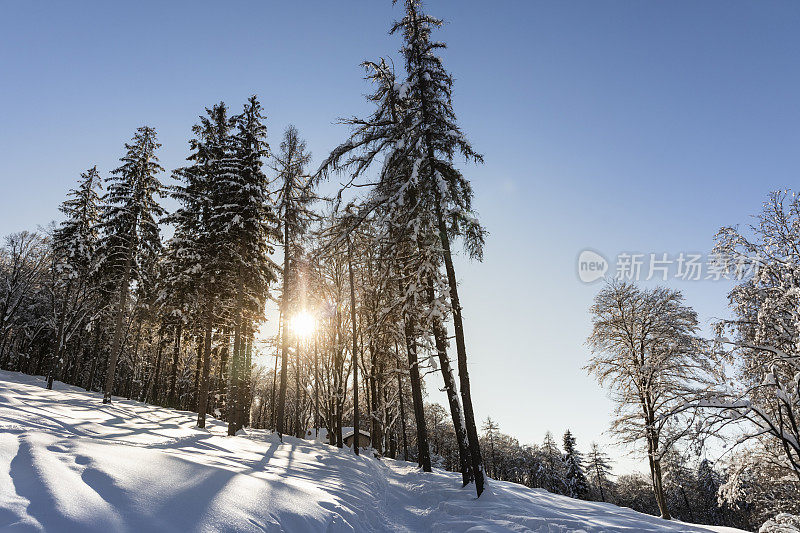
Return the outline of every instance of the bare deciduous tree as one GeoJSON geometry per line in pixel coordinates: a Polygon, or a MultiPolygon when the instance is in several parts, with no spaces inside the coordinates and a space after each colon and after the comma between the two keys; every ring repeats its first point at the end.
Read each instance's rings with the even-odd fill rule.
{"type": "Polygon", "coordinates": [[[626,444],[645,442],[653,489],[662,518],[670,519],[662,482],[661,460],[677,440],[686,435],[692,425],[689,410],[675,411],[694,397],[700,387],[709,384],[714,371],[707,351],[697,336],[698,322],[696,312],[684,304],[681,292],[666,288],[642,289],[631,283],[610,281],[596,296],[591,310],[593,330],[587,342],[593,354],[586,369],[595,376],[600,384],[609,386],[617,406],[611,430],[626,444]]]}

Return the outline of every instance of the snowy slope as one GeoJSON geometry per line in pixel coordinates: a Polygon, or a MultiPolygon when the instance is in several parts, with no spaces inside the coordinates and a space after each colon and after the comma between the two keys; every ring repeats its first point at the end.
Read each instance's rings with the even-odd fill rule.
{"type": "Polygon", "coordinates": [[[0,371],[0,531],[133,531],[290,531],[499,531],[586,532],[709,531],[713,529],[668,522],[608,504],[583,502],[504,482],[491,482],[489,491],[476,501],[471,490],[460,488],[460,475],[438,471],[427,475],[408,463],[362,457],[322,444],[289,437],[282,443],[272,434],[253,430],[246,436],[226,437],[224,425],[211,419],[209,430],[194,429],[195,415],[122,400],[103,406],[98,395],[57,383],[54,391],[44,390],[42,379],[0,371]]]}

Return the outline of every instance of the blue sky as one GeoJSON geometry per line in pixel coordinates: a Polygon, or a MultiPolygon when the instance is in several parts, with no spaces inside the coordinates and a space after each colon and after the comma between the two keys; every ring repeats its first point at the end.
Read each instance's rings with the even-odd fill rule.
{"type": "MultiPolygon", "coordinates": [[[[800,164],[800,5],[792,2],[511,2],[429,1],[427,10],[449,22],[437,37],[449,44],[444,60],[456,79],[454,102],[462,127],[487,161],[482,167],[464,167],[475,187],[477,209],[490,233],[483,264],[459,262],[476,412],[482,418],[488,415],[523,442],[540,441],[547,428],[559,435],[569,426],[585,449],[592,439],[603,442],[612,406],[606,395],[581,369],[589,355],[583,343],[590,329],[587,309],[598,286],[580,284],[574,271],[578,252],[587,247],[612,257],[619,251],[657,252],[708,251],[720,225],[749,222],[770,190],[793,187],[800,164]]],[[[138,125],[151,124],[160,132],[162,165],[171,170],[186,157],[190,127],[205,107],[223,100],[236,109],[254,92],[265,106],[273,146],[286,125],[293,122],[307,140],[316,162],[348,133],[335,119],[368,111],[360,60],[396,55],[399,40],[386,32],[401,10],[387,1],[355,2],[194,2],[82,3],[4,2],[0,31],[0,234],[33,228],[57,217],[57,206],[80,172],[96,163],[103,174],[115,167],[123,145],[138,125]]],[[[728,282],[676,282],[705,324],[724,314],[728,282]]],[[[623,470],[637,466],[618,452],[623,470]]]]}

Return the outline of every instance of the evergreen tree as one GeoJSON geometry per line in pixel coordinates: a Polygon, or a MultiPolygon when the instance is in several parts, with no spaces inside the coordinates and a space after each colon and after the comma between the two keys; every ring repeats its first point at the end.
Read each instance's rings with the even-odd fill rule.
{"type": "Polygon", "coordinates": [[[415,157],[409,181],[418,181],[429,202],[429,207],[435,218],[449,289],[450,305],[454,327],[460,384],[460,391],[473,474],[478,496],[483,492],[483,469],[477,429],[472,403],[461,307],[451,249],[451,239],[461,237],[468,253],[474,258],[481,259],[485,231],[478,222],[471,205],[473,191],[468,181],[453,164],[454,156],[458,153],[477,162],[483,158],[475,152],[458,127],[452,107],[452,77],[447,73],[437,52],[446,45],[430,39],[431,31],[443,24],[440,20],[422,13],[420,0],[405,0],[405,17],[394,24],[391,33],[401,33],[405,42],[400,51],[405,60],[406,78],[403,88],[406,109],[403,138],[399,140],[415,157]]]}
{"type": "Polygon", "coordinates": [[[238,168],[236,179],[228,184],[226,212],[234,216],[225,222],[225,229],[233,246],[226,248],[230,254],[230,269],[235,282],[236,301],[234,311],[234,349],[232,363],[232,383],[235,387],[234,412],[229,425],[229,434],[233,434],[244,425],[245,405],[247,394],[245,383],[249,383],[249,366],[246,362],[246,346],[250,346],[258,323],[263,320],[265,304],[269,295],[269,285],[277,279],[277,267],[270,257],[274,250],[272,244],[281,238],[277,225],[278,220],[269,198],[268,182],[262,167],[263,161],[269,154],[262,108],[256,97],[252,96],[245,105],[243,113],[234,117],[237,131],[233,138],[235,156],[238,168]]]}
{"type": "Polygon", "coordinates": [[[300,240],[315,216],[308,206],[314,200],[313,191],[316,181],[305,174],[305,168],[312,156],[306,151],[306,143],[300,137],[296,128],[290,125],[285,131],[275,163],[277,194],[278,198],[276,207],[283,237],[284,256],[281,304],[281,369],[276,422],[276,430],[281,436],[285,431],[285,413],[287,382],[289,344],[288,323],[292,309],[293,284],[296,273],[295,261],[299,258],[302,252],[300,240]]]}
{"type": "Polygon", "coordinates": [[[55,340],[55,352],[48,369],[47,388],[52,389],[54,379],[58,379],[63,363],[65,347],[71,336],[79,331],[92,311],[90,304],[94,295],[92,277],[97,258],[97,250],[99,239],[100,207],[100,198],[98,192],[101,188],[101,181],[96,166],[82,173],[78,189],[71,190],[59,209],[66,217],[52,235],[52,279],[51,290],[55,340]]]}
{"type": "MultiPolygon", "coordinates": [[[[161,290],[158,296],[164,315],[164,320],[172,332],[172,348],[169,375],[166,396],[166,405],[177,408],[177,383],[179,362],[181,351],[181,344],[184,330],[191,315],[192,296],[194,292],[191,282],[192,277],[187,267],[187,260],[192,259],[184,247],[191,244],[187,229],[177,216],[181,209],[179,208],[168,220],[176,221],[175,232],[167,244],[162,272],[161,290]]],[[[175,197],[175,187],[171,196],[175,197]]]]}
{"type": "MultiPolygon", "coordinates": [[[[376,213],[386,227],[383,237],[397,243],[397,258],[403,258],[398,266],[407,328],[406,340],[410,370],[415,371],[416,334],[428,328],[433,332],[460,450],[464,482],[474,477],[478,495],[483,491],[483,473],[477,429],[472,406],[462,319],[450,242],[460,236],[470,257],[481,259],[484,233],[471,207],[472,191],[469,183],[452,163],[457,152],[474,161],[482,160],[459,131],[451,105],[452,80],[436,54],[443,44],[429,41],[431,30],[442,24],[439,20],[423,14],[418,0],[405,1],[406,15],[391,31],[403,34],[405,44],[401,51],[405,59],[406,75],[403,83],[396,83],[393,72],[384,61],[364,63],[377,87],[370,99],[377,103],[377,110],[366,120],[353,119],[347,122],[355,128],[350,139],[335,149],[321,167],[320,172],[348,170],[352,172],[351,182],[374,162],[379,153],[385,156],[379,180],[355,221],[376,213]],[[453,318],[460,385],[457,390],[446,354],[447,338],[442,321],[449,313],[453,318]],[[432,309],[421,325],[414,314],[427,299],[432,309]],[[444,265],[444,280],[438,271],[444,265]]],[[[424,417],[418,417],[418,429],[423,428],[424,417]]]]}
{"type": "Polygon", "coordinates": [[[489,417],[487,417],[482,428],[486,434],[489,440],[490,458],[491,463],[490,468],[490,476],[497,478],[496,466],[497,462],[495,451],[495,432],[499,431],[499,426],[489,417]]]}
{"type": "Polygon", "coordinates": [[[102,189],[101,179],[95,166],[81,174],[78,188],[70,191],[59,209],[65,215],[65,219],[55,231],[53,237],[53,248],[56,259],[56,268],[66,279],[73,279],[90,273],[96,259],[99,236],[101,201],[98,191],[102,189]]]}
{"type": "Polygon", "coordinates": [[[541,459],[539,477],[542,487],[553,493],[563,494],[565,490],[565,473],[564,464],[561,458],[561,453],[551,432],[547,431],[540,449],[541,459]]]}
{"type": "Polygon", "coordinates": [[[714,470],[713,462],[705,458],[699,463],[696,476],[697,478],[697,489],[699,496],[698,506],[702,515],[699,517],[703,523],[714,524],[719,524],[723,515],[722,510],[718,503],[718,494],[722,481],[721,475],[714,470]]]}
{"type": "Polygon", "coordinates": [[[586,468],[589,479],[591,479],[594,486],[595,486],[601,501],[607,501],[607,495],[606,491],[610,484],[611,468],[611,462],[609,457],[599,448],[598,444],[593,442],[591,445],[591,450],[588,457],[588,463],[586,468]]]}
{"type": "MultiPolygon", "coordinates": [[[[223,318],[227,309],[234,308],[239,314],[244,306],[243,265],[246,261],[244,250],[250,243],[243,234],[243,227],[251,225],[252,212],[246,212],[241,202],[250,202],[249,195],[242,192],[250,185],[243,183],[244,172],[241,157],[244,149],[231,132],[238,121],[228,116],[227,106],[222,102],[206,110],[206,116],[201,116],[198,124],[193,127],[195,138],[190,141],[192,152],[188,158],[193,164],[175,171],[175,176],[184,183],[175,189],[173,194],[183,205],[170,219],[176,222],[176,245],[180,250],[174,264],[174,283],[180,285],[188,282],[192,287],[197,317],[202,326],[197,368],[202,374],[198,376],[199,388],[197,393],[198,427],[204,427],[208,402],[213,330],[223,318]]],[[[241,323],[237,316],[234,350],[237,356],[242,350],[241,323]]],[[[259,189],[251,191],[254,199],[261,199],[259,189]]],[[[248,171],[247,179],[251,179],[252,167],[248,171]]],[[[237,383],[237,375],[232,382],[237,383]]]]}
{"type": "Polygon", "coordinates": [[[573,498],[585,499],[589,492],[588,485],[583,469],[581,455],[576,448],[576,439],[568,429],[563,436],[563,445],[564,453],[563,460],[565,467],[564,473],[567,495],[573,498]]]}
{"type": "Polygon", "coordinates": [[[112,172],[108,180],[107,193],[104,198],[106,206],[101,225],[104,235],[101,245],[103,276],[108,285],[117,295],[111,350],[104,389],[103,403],[110,403],[117,363],[121,350],[125,315],[127,308],[131,281],[138,281],[145,266],[161,252],[162,247],[157,219],[165,213],[156,198],[163,195],[164,188],[156,176],[164,169],[159,165],[155,152],[160,146],[153,128],[145,126],[139,128],[130,143],[125,143],[126,153],[121,159],[123,164],[112,172]]]}

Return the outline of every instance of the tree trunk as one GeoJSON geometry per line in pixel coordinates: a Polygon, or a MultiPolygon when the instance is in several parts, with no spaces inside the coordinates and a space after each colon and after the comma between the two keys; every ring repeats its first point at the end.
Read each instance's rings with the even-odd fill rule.
{"type": "Polygon", "coordinates": [[[281,366],[280,387],[276,423],[276,430],[281,440],[285,430],[285,410],[287,383],[288,359],[288,331],[287,326],[290,296],[290,251],[289,232],[288,225],[284,223],[284,256],[283,289],[281,299],[281,359],[282,357],[281,366]]]}
{"type": "Polygon", "coordinates": [[[657,458],[652,461],[654,485],[654,490],[656,498],[662,518],[666,520],[670,520],[671,516],[668,510],[666,499],[664,492],[660,462],[657,458]]]}
{"type": "Polygon", "coordinates": [[[597,477],[598,482],[598,486],[600,491],[601,501],[606,502],[603,488],[602,478],[599,466],[599,462],[598,464],[597,459],[595,456],[595,466],[597,477]]]}
{"type": "Polygon", "coordinates": [[[135,337],[134,348],[126,386],[124,390],[126,398],[130,400],[133,396],[133,383],[136,372],[136,365],[138,358],[141,339],[142,322],[138,320],[137,327],[137,332],[135,337]]]}
{"type": "Polygon", "coordinates": [[[424,472],[430,472],[432,471],[423,401],[419,368],[417,354],[417,348],[412,321],[409,317],[406,317],[405,324],[405,330],[406,344],[412,393],[413,406],[417,430],[418,464],[422,467],[424,472]]]}
{"type": "Polygon", "coordinates": [[[245,339],[246,343],[246,347],[244,351],[244,355],[240,382],[241,386],[239,392],[239,399],[238,424],[239,428],[249,425],[249,417],[250,413],[252,396],[250,386],[250,371],[252,363],[253,334],[249,329],[245,339]]]}
{"type": "Polygon", "coordinates": [[[92,353],[91,355],[92,361],[89,374],[85,388],[88,393],[92,391],[94,384],[97,366],[98,361],[100,357],[99,353],[101,328],[98,320],[94,327],[92,346],[92,353]]]}
{"type": "Polygon", "coordinates": [[[237,314],[234,326],[234,336],[233,351],[230,363],[230,369],[231,381],[229,391],[230,401],[228,403],[228,436],[234,436],[238,430],[237,424],[238,392],[240,386],[239,381],[239,362],[241,358],[242,330],[242,320],[241,305],[237,305],[237,314]]]}
{"type": "Polygon", "coordinates": [[[116,311],[114,333],[112,339],[111,348],[104,389],[103,403],[110,403],[115,376],[116,366],[121,348],[125,313],[127,302],[131,272],[132,256],[128,253],[125,264],[125,268],[120,288],[118,302],[118,306],[116,311]]]}
{"type": "Polygon", "coordinates": [[[395,342],[395,348],[398,392],[399,408],[402,434],[403,456],[404,461],[408,461],[408,447],[406,427],[406,420],[403,397],[404,397],[404,390],[401,375],[401,368],[399,360],[399,349],[396,339],[395,342]]]}
{"type": "Polygon", "coordinates": [[[203,337],[198,337],[198,340],[196,354],[194,382],[194,389],[192,401],[192,410],[198,411],[200,388],[201,384],[200,384],[202,365],[203,337]]]}
{"type": "Polygon", "coordinates": [[[663,487],[660,460],[656,459],[657,443],[652,436],[648,436],[647,440],[648,444],[648,457],[651,474],[651,480],[656,501],[662,518],[668,520],[672,519],[668,509],[663,487]]]}
{"type": "Polygon", "coordinates": [[[159,342],[157,350],[157,356],[155,374],[152,384],[152,395],[148,394],[152,403],[159,404],[159,398],[163,399],[160,393],[162,392],[160,382],[162,378],[161,369],[162,371],[162,363],[164,347],[163,331],[159,336],[159,342]]]}
{"type": "Polygon", "coordinates": [[[337,311],[336,326],[334,340],[332,344],[333,356],[336,362],[335,378],[336,384],[336,397],[334,401],[335,413],[335,431],[336,447],[342,448],[344,444],[343,439],[343,411],[346,392],[344,380],[344,358],[343,347],[340,351],[338,347],[337,341],[341,339],[340,328],[340,316],[337,311]]]}
{"type": "Polygon", "coordinates": [[[383,433],[381,425],[381,420],[378,415],[379,411],[379,402],[377,380],[375,374],[377,364],[374,344],[370,343],[370,356],[371,362],[368,384],[369,382],[370,410],[371,445],[378,454],[383,454],[383,433]]]}
{"type": "Polygon", "coordinates": [[[300,344],[301,344],[299,336],[296,340],[296,351],[294,360],[295,378],[295,385],[294,420],[293,426],[295,437],[303,437],[305,432],[300,429],[301,423],[301,399],[300,376],[300,344]]]}
{"type": "Polygon", "coordinates": [[[54,357],[48,370],[46,390],[52,390],[54,381],[60,372],[61,360],[64,355],[66,316],[71,285],[71,281],[68,281],[65,291],[65,300],[63,303],[63,307],[58,317],[58,325],[56,335],[56,349],[54,357]]]}
{"type": "MultiPolygon", "coordinates": [[[[8,357],[6,357],[7,352],[6,351],[6,346],[9,335],[5,329],[2,333],[2,339],[0,342],[0,367],[4,369],[6,368],[7,361],[8,357]]],[[[3,324],[2,318],[2,314],[0,314],[0,324],[3,324]]]]}
{"type": "Polygon", "coordinates": [[[212,320],[212,311],[210,309],[206,311],[205,329],[204,334],[202,356],[203,365],[202,372],[202,378],[198,395],[197,409],[198,411],[197,428],[205,428],[206,414],[209,385],[209,380],[211,361],[212,320]]]}
{"type": "Polygon", "coordinates": [[[281,439],[285,431],[285,410],[287,386],[288,360],[288,341],[285,329],[286,326],[284,317],[283,333],[282,336],[280,386],[278,396],[278,405],[276,419],[276,430],[281,439]]]}
{"type": "Polygon", "coordinates": [[[318,350],[317,339],[318,341],[318,336],[315,332],[314,345],[314,404],[315,414],[314,418],[315,434],[315,439],[319,438],[320,415],[319,412],[319,373],[318,350]]]}
{"type": "Polygon", "coordinates": [[[64,355],[64,333],[65,321],[64,312],[59,319],[59,324],[56,336],[56,350],[54,356],[48,369],[48,374],[46,388],[48,390],[52,390],[54,381],[59,371],[61,364],[61,360],[64,355]]]}
{"type": "Polygon", "coordinates": [[[226,419],[228,415],[228,407],[229,399],[227,395],[228,365],[230,337],[229,333],[229,329],[225,327],[222,334],[223,341],[219,350],[219,364],[217,368],[217,394],[220,404],[218,408],[226,419]]]}
{"type": "Polygon", "coordinates": [[[158,390],[160,383],[160,373],[163,350],[163,345],[164,341],[163,336],[163,328],[160,328],[158,339],[156,363],[154,371],[152,374],[152,379],[148,380],[148,385],[144,390],[144,402],[152,401],[152,403],[158,403],[158,390]]]}
{"type": "Polygon", "coordinates": [[[481,495],[484,488],[484,475],[478,433],[471,398],[471,391],[467,363],[467,358],[460,302],[457,287],[457,281],[453,264],[449,239],[446,226],[439,203],[438,187],[434,187],[436,194],[435,210],[448,281],[455,334],[461,395],[470,456],[477,495],[481,495]]]}
{"type": "Polygon", "coordinates": [[[355,299],[354,278],[352,267],[352,258],[350,236],[348,232],[347,237],[348,271],[349,273],[350,295],[351,319],[352,325],[352,353],[353,377],[353,397],[354,413],[353,422],[354,426],[353,447],[355,454],[359,456],[359,436],[360,422],[358,404],[358,362],[357,358],[358,348],[355,299]]]}
{"type": "Polygon", "coordinates": [[[181,341],[183,322],[180,318],[175,328],[174,336],[174,343],[170,382],[167,402],[170,407],[176,407],[177,402],[176,393],[177,371],[181,346],[181,341]]]}
{"type": "MultiPolygon", "coordinates": [[[[276,425],[276,403],[275,405],[276,397],[277,373],[279,355],[276,349],[276,354],[273,373],[273,379],[271,393],[271,399],[270,426],[269,424],[270,429],[275,429],[276,425]]],[[[282,319],[282,311],[279,311],[279,319],[278,323],[279,325],[278,338],[277,340],[280,344],[282,335],[281,329],[282,319]]]]}
{"type": "Polygon", "coordinates": [[[436,319],[433,325],[434,338],[439,360],[440,368],[443,378],[458,446],[460,466],[463,486],[467,486],[472,479],[471,460],[463,414],[457,392],[455,380],[446,349],[446,334],[443,325],[436,319]]]}
{"type": "Polygon", "coordinates": [[[5,363],[9,366],[7,367],[4,364],[3,368],[10,368],[12,366],[10,360],[13,356],[14,364],[13,366],[18,372],[21,367],[21,353],[20,348],[21,340],[20,335],[15,335],[9,351],[9,355],[5,363]]]}

